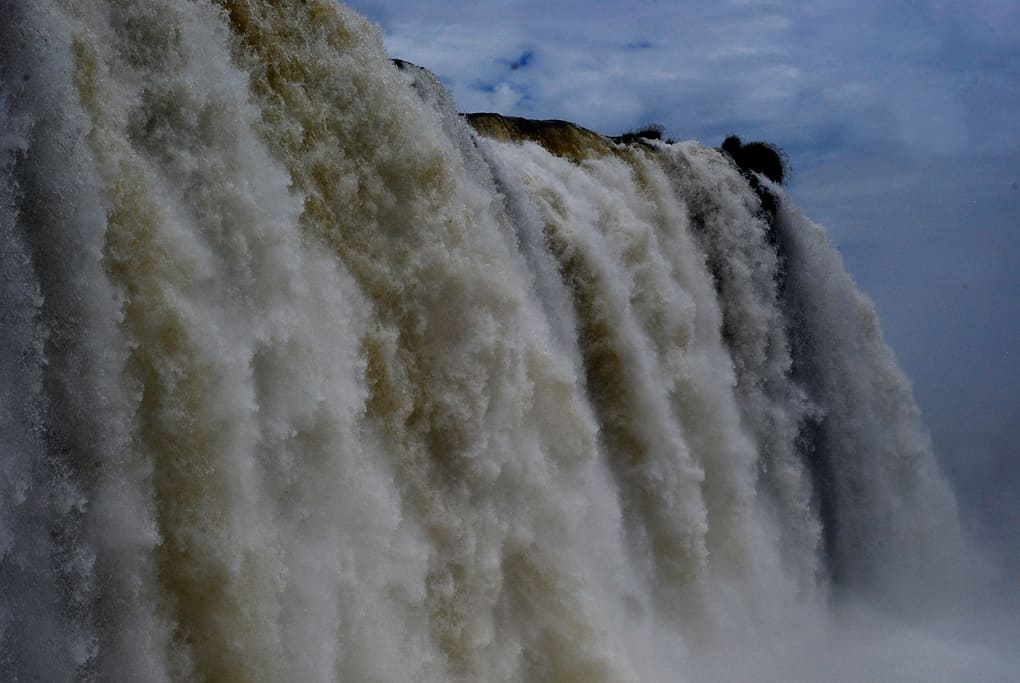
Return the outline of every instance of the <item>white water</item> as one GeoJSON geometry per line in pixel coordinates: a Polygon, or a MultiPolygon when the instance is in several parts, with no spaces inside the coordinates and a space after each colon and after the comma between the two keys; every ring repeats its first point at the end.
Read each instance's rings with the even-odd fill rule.
{"type": "Polygon", "coordinates": [[[6,680],[416,681],[929,680],[1007,680],[1016,664],[1003,653],[946,629],[921,629],[889,614],[928,613],[934,596],[953,596],[965,556],[951,496],[938,474],[908,385],[881,337],[873,309],[853,284],[820,230],[783,199],[773,248],[754,193],[719,153],[689,142],[572,163],[534,146],[495,142],[469,132],[434,79],[396,70],[367,22],[331,2],[0,1],[0,320],[0,677],[6,680]]]}

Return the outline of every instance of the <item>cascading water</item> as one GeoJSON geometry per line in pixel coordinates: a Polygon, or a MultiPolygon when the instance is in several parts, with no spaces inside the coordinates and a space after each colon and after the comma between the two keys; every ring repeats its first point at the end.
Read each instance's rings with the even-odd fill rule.
{"type": "Polygon", "coordinates": [[[430,73],[388,60],[375,29],[349,10],[325,1],[1,0],[0,5],[0,317],[0,675],[4,680],[415,681],[621,681],[861,679],[863,657],[899,679],[956,670],[991,680],[1008,665],[987,654],[943,654],[919,669],[890,661],[838,614],[856,596],[915,604],[934,588],[947,591],[963,554],[952,497],[939,477],[908,384],[881,338],[876,317],[820,231],[772,185],[780,211],[770,220],[752,188],[719,152],[692,143],[620,145],[577,127],[480,116],[472,132],[430,73]]]}

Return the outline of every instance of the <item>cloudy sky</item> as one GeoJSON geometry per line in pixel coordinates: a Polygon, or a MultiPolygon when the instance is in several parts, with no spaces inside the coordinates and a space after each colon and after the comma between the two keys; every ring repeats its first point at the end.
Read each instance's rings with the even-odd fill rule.
{"type": "Polygon", "coordinates": [[[788,152],[795,173],[789,192],[838,244],[851,271],[877,304],[887,337],[910,375],[941,457],[960,485],[1012,502],[1020,471],[1020,3],[1013,0],[915,0],[838,2],[831,0],[608,1],[604,0],[348,0],[350,5],[380,25],[390,54],[432,69],[449,86],[461,111],[492,111],[536,118],[563,118],[611,135],[651,122],[662,123],[670,136],[718,145],[729,132],[778,144],[788,152]]]}

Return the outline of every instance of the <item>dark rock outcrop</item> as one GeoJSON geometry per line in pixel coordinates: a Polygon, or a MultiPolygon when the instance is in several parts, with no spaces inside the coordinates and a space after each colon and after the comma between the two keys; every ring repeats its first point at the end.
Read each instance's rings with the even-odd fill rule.
{"type": "MultiPolygon", "coordinates": [[[[626,144],[642,143],[648,140],[664,140],[664,127],[659,124],[649,124],[638,129],[630,131],[618,136],[611,136],[610,139],[617,143],[626,144]]],[[[674,140],[666,140],[667,143],[672,143],[674,140]]]]}
{"type": "Polygon", "coordinates": [[[721,148],[736,164],[745,174],[754,173],[760,173],[778,184],[782,184],[788,174],[785,154],[777,147],[769,143],[758,141],[754,141],[744,144],[737,135],[730,135],[724,141],[721,148]]]}

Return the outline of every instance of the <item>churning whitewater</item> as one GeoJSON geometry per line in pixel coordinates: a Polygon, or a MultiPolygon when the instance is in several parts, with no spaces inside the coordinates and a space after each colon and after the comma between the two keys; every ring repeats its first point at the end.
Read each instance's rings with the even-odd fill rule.
{"type": "Polygon", "coordinates": [[[952,583],[962,551],[952,497],[939,475],[909,385],[883,341],[872,305],[859,293],[823,234],[765,177],[752,183],[720,151],[691,143],[618,143],[568,124],[457,115],[449,96],[429,72],[388,60],[377,30],[345,7],[321,0],[0,0],[0,592],[0,679],[12,681],[586,681],[861,680],[862,672],[891,671],[890,681],[972,669],[921,636],[903,636],[889,648],[916,647],[924,661],[908,665],[844,613],[853,602],[917,604],[952,583]]]}

